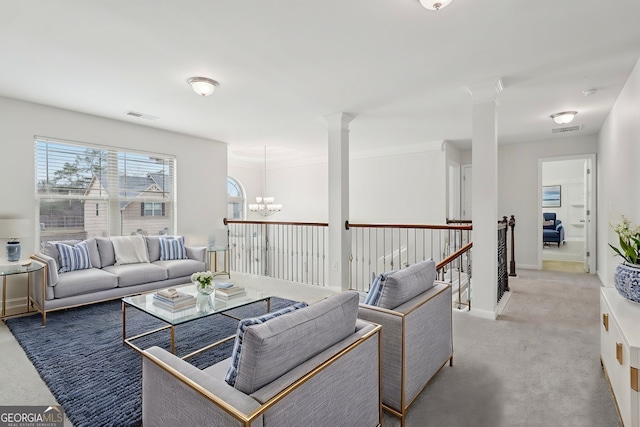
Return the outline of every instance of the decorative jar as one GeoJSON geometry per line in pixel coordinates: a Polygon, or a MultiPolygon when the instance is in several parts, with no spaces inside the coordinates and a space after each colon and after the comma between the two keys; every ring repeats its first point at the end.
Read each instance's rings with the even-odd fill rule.
{"type": "Polygon", "coordinates": [[[616,289],[620,295],[629,300],[640,304],[640,265],[623,263],[617,266],[614,276],[614,284],[616,289]]]}

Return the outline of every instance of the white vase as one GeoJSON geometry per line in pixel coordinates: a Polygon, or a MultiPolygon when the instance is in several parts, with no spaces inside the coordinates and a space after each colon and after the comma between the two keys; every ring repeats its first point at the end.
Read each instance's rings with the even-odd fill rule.
{"type": "Polygon", "coordinates": [[[214,308],[214,301],[213,296],[208,294],[199,293],[196,297],[196,308],[198,312],[211,312],[214,308]]]}
{"type": "Polygon", "coordinates": [[[198,292],[199,293],[205,295],[211,295],[215,290],[215,286],[213,283],[206,285],[204,285],[198,282],[194,282],[195,285],[198,292]]]}

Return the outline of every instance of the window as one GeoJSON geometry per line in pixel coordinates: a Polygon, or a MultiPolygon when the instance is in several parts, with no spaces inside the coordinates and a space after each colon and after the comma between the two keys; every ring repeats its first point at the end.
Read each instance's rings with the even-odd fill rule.
{"type": "Polygon", "coordinates": [[[164,216],[164,203],[154,202],[147,202],[141,204],[141,216],[164,216]]]}
{"type": "Polygon", "coordinates": [[[233,178],[227,177],[228,208],[228,213],[227,218],[232,219],[240,219],[240,220],[244,218],[244,207],[245,203],[244,192],[239,182],[233,178]]]}
{"type": "Polygon", "coordinates": [[[142,234],[147,235],[165,234],[174,228],[174,215],[175,185],[174,181],[175,157],[154,153],[125,151],[115,148],[35,137],[36,193],[40,208],[41,243],[48,240],[81,239],[98,236],[142,234]]]}

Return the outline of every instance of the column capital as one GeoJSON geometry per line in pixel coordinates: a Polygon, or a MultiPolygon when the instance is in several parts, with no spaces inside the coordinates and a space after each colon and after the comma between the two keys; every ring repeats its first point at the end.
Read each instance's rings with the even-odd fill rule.
{"type": "Polygon", "coordinates": [[[504,88],[501,78],[493,78],[486,80],[472,83],[467,85],[467,89],[472,96],[472,100],[474,104],[489,102],[495,102],[498,106],[497,96],[504,88]]]}
{"type": "Polygon", "coordinates": [[[329,130],[336,129],[349,129],[348,125],[355,117],[348,113],[342,112],[338,113],[335,113],[324,116],[327,122],[329,130]]]}

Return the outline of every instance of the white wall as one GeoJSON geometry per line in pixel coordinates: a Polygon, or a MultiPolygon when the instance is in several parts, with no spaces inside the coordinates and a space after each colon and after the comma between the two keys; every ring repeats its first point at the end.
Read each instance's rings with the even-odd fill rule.
{"type": "Polygon", "coordinates": [[[22,240],[23,258],[33,253],[37,247],[36,238],[36,223],[37,205],[35,197],[34,148],[34,135],[54,138],[170,154],[177,156],[177,232],[186,236],[187,244],[206,244],[210,235],[223,228],[222,219],[226,213],[226,177],[227,173],[226,158],[227,146],[223,143],[179,134],[128,123],[41,105],[0,97],[0,115],[3,123],[0,127],[0,167],[3,182],[0,188],[0,195],[4,202],[0,207],[0,217],[22,217],[30,220],[34,228],[33,238],[22,240]]]}
{"type": "Polygon", "coordinates": [[[613,277],[616,265],[621,262],[621,258],[613,256],[613,251],[608,247],[608,243],[618,246],[617,237],[609,225],[619,223],[622,213],[636,225],[640,223],[640,199],[638,191],[638,182],[640,182],[640,169],[638,165],[640,158],[640,122],[637,115],[640,110],[640,61],[638,61],[601,129],[598,140],[598,220],[597,242],[598,252],[597,269],[600,279],[605,286],[613,286],[613,277]]]}
{"type": "MultiPolygon", "coordinates": [[[[446,217],[446,166],[445,153],[441,150],[424,149],[394,154],[354,154],[350,161],[350,221],[354,223],[391,223],[444,224],[446,217]]],[[[314,162],[306,165],[268,167],[267,173],[267,192],[283,205],[282,211],[270,216],[267,220],[282,221],[297,221],[328,222],[328,167],[326,162],[314,162]]],[[[263,166],[257,164],[252,167],[235,160],[229,160],[229,174],[240,181],[247,191],[248,200],[251,204],[262,188],[263,166]]],[[[256,214],[250,214],[248,219],[262,219],[256,214]]]]}
{"type": "Polygon", "coordinates": [[[542,238],[538,234],[538,228],[541,214],[538,210],[538,159],[543,158],[567,156],[597,153],[597,136],[565,136],[563,137],[526,143],[499,145],[498,154],[499,159],[498,166],[498,212],[502,215],[515,215],[516,220],[515,235],[515,256],[516,264],[530,268],[538,268],[538,241],[542,238]]]}
{"type": "Polygon", "coordinates": [[[350,221],[356,223],[381,223],[444,224],[446,219],[446,153],[440,149],[438,150],[360,158],[350,161],[350,221]]]}

